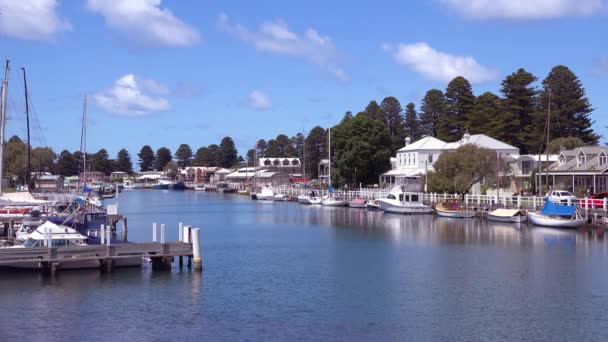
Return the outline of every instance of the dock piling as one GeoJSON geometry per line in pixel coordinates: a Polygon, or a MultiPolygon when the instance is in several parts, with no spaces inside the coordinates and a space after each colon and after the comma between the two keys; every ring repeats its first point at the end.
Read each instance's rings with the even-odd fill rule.
{"type": "Polygon", "coordinates": [[[192,229],[192,244],[194,260],[194,266],[196,271],[202,271],[202,259],[200,255],[200,228],[196,228],[192,229]]]}
{"type": "Polygon", "coordinates": [[[179,239],[178,241],[182,242],[183,240],[183,224],[184,223],[180,222],[178,227],[178,231],[179,239]]]}
{"type": "Polygon", "coordinates": [[[165,242],[165,236],[166,228],[165,224],[161,224],[161,229],[160,234],[161,232],[160,240],[161,238],[161,244],[164,244],[165,242]]]}
{"type": "Polygon", "coordinates": [[[153,242],[157,242],[157,224],[155,223],[153,223],[153,242]]]}
{"type": "Polygon", "coordinates": [[[105,225],[102,224],[100,227],[100,241],[101,245],[104,245],[105,243],[105,225]]]}
{"type": "Polygon", "coordinates": [[[122,241],[124,242],[127,242],[128,240],[128,232],[127,217],[124,217],[123,220],[122,241]]]}

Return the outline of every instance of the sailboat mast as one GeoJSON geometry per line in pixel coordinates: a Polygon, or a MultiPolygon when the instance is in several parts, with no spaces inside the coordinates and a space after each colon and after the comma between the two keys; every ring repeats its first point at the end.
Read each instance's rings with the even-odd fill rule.
{"type": "Polygon", "coordinates": [[[5,129],[7,106],[8,83],[9,73],[9,60],[6,60],[5,75],[4,80],[2,84],[0,115],[0,196],[2,193],[3,174],[4,158],[4,151],[5,129]]]}
{"type": "Polygon", "coordinates": [[[547,190],[549,190],[549,170],[548,172],[549,166],[549,152],[550,130],[551,108],[551,91],[549,88],[549,101],[548,105],[547,124],[547,129],[546,150],[546,182],[547,190]]]}
{"type": "Polygon", "coordinates": [[[26,180],[28,187],[28,191],[31,191],[30,186],[31,188],[31,147],[30,132],[29,109],[29,104],[28,91],[27,84],[26,71],[24,67],[22,67],[24,84],[25,100],[26,121],[27,131],[28,155],[27,173],[26,180]]]}
{"type": "Polygon", "coordinates": [[[86,172],[87,174],[86,163],[86,104],[87,100],[86,95],[84,95],[83,112],[82,124],[81,139],[81,157],[83,161],[83,168],[82,166],[83,174],[83,183],[86,183],[86,172]]]}
{"type": "Polygon", "coordinates": [[[331,127],[329,127],[328,132],[328,149],[329,165],[328,172],[329,170],[328,185],[330,188],[331,186],[331,127]]]}

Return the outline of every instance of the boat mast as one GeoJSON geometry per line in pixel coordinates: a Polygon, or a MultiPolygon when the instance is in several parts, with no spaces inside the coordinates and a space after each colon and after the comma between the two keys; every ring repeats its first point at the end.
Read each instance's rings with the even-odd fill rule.
{"type": "Polygon", "coordinates": [[[6,120],[7,104],[8,83],[9,75],[9,60],[6,60],[5,75],[2,85],[0,114],[0,197],[2,193],[3,174],[4,160],[4,154],[5,127],[6,120]]]}
{"type": "Polygon", "coordinates": [[[546,148],[546,181],[547,191],[549,191],[549,170],[548,172],[549,166],[549,152],[550,130],[551,108],[551,89],[549,89],[549,101],[548,106],[547,123],[547,127],[546,148]]]}
{"type": "MultiPolygon", "coordinates": [[[[83,114],[82,120],[81,135],[81,157],[83,161],[83,168],[82,166],[83,174],[83,183],[86,183],[86,172],[87,174],[86,165],[86,103],[87,99],[86,98],[86,94],[84,95],[83,114]]],[[[78,182],[80,188],[80,176],[78,182]]]]}
{"type": "Polygon", "coordinates": [[[328,172],[329,170],[328,181],[328,189],[331,188],[331,127],[329,127],[328,130],[328,151],[329,165],[328,172]]]}
{"type": "Polygon", "coordinates": [[[24,67],[22,67],[24,84],[25,100],[26,119],[27,131],[28,155],[27,173],[26,180],[28,187],[28,191],[31,191],[31,147],[30,132],[29,109],[28,89],[27,86],[26,71],[24,67]]]}

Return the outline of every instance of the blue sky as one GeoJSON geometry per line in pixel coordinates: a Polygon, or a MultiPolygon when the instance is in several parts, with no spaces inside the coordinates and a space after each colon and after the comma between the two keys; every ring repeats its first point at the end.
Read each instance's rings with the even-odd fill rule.
{"type": "Polygon", "coordinates": [[[43,140],[55,150],[79,150],[82,96],[88,94],[88,152],[94,152],[105,146],[113,157],[123,146],[134,156],[144,144],[174,150],[183,142],[195,149],[218,142],[226,135],[233,137],[242,155],[259,139],[308,131],[316,125],[326,126],[337,123],[346,111],[360,112],[370,100],[395,95],[404,105],[412,101],[418,106],[428,88],[444,89],[450,79],[460,74],[472,81],[475,93],[497,92],[505,76],[523,66],[542,80],[554,65],[567,64],[580,78],[594,107],[595,130],[608,138],[608,97],[604,94],[608,81],[608,49],[605,41],[608,30],[608,0],[454,0],[353,2],[349,1],[314,1],[298,2],[276,1],[78,0],[0,0],[0,59],[11,59],[8,134],[25,135],[21,66],[27,68],[31,100],[41,129],[33,134],[36,146],[43,140]]]}

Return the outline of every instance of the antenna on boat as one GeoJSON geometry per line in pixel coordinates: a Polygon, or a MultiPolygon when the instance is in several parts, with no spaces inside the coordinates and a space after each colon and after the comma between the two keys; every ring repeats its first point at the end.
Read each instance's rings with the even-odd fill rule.
{"type": "Polygon", "coordinates": [[[2,187],[4,159],[3,157],[4,153],[5,128],[7,108],[7,97],[8,89],[9,69],[10,71],[9,65],[10,61],[6,59],[5,75],[4,80],[2,84],[2,89],[0,103],[1,101],[0,112],[0,197],[2,193],[2,187]]]}

